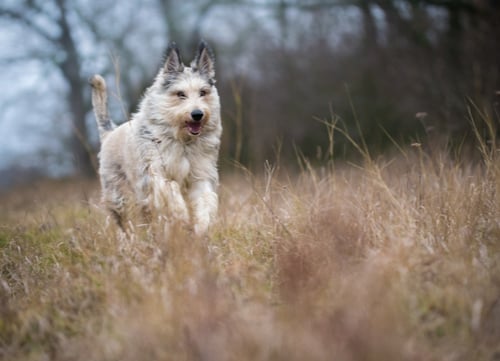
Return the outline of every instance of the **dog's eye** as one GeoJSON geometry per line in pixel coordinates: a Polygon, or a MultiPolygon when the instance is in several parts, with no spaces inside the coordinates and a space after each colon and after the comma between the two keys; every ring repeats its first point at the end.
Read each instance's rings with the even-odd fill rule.
{"type": "Polygon", "coordinates": [[[178,91],[176,95],[179,97],[177,98],[184,99],[186,98],[186,94],[182,91],[178,91]]]}
{"type": "Polygon", "coordinates": [[[200,93],[200,97],[202,97],[206,95],[208,93],[204,90],[201,90],[200,93]]]}

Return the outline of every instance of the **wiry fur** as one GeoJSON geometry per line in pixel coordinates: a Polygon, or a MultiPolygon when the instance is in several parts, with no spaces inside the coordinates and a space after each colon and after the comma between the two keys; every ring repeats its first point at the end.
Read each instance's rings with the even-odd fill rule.
{"type": "Polygon", "coordinates": [[[206,231],[216,215],[218,202],[216,190],[218,183],[217,163],[222,129],[220,115],[220,102],[215,84],[214,57],[209,47],[202,41],[190,67],[184,66],[175,43],[169,44],[164,65],[157,75],[154,82],[146,91],[137,111],[127,123],[115,127],[108,116],[105,81],[97,74],[91,79],[92,91],[92,101],[101,139],[100,172],[103,200],[120,226],[124,226],[126,209],[132,204],[139,207],[147,218],[153,213],[166,217],[169,222],[179,222],[193,225],[194,231],[199,234],[206,231]],[[203,113],[202,119],[195,123],[196,113],[203,113]]]}

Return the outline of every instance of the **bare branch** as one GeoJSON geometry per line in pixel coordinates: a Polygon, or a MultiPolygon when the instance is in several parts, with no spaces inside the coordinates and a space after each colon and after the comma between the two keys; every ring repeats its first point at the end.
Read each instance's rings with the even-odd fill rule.
{"type": "Polygon", "coordinates": [[[57,38],[53,36],[44,29],[34,22],[33,19],[28,16],[22,12],[11,9],[0,7],[0,17],[8,18],[15,21],[19,22],[23,24],[28,28],[48,41],[53,44],[57,44],[58,40],[57,38]]]}
{"type": "Polygon", "coordinates": [[[0,65],[4,66],[13,65],[17,65],[22,62],[28,62],[36,60],[37,61],[49,61],[53,62],[53,57],[52,57],[48,54],[42,54],[37,52],[36,54],[25,54],[13,56],[4,56],[0,57],[0,65]]]}
{"type": "Polygon", "coordinates": [[[274,7],[279,6],[283,8],[294,8],[304,10],[312,11],[324,8],[338,7],[342,7],[356,5],[356,2],[349,0],[326,0],[322,1],[318,1],[305,3],[300,1],[281,1],[269,2],[247,1],[242,1],[240,4],[255,7],[274,7]]]}

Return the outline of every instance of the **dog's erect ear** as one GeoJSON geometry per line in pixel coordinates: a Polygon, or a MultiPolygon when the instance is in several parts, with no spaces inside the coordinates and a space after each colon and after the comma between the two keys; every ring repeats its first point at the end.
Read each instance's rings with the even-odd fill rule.
{"type": "Polygon", "coordinates": [[[213,53],[209,46],[202,40],[199,45],[195,58],[192,63],[192,67],[194,71],[198,71],[202,76],[206,77],[210,80],[214,81],[215,73],[215,58],[213,53]]]}
{"type": "Polygon", "coordinates": [[[175,42],[171,42],[168,47],[166,53],[165,62],[163,68],[164,72],[170,74],[179,73],[183,71],[184,67],[180,53],[180,52],[175,42]]]}

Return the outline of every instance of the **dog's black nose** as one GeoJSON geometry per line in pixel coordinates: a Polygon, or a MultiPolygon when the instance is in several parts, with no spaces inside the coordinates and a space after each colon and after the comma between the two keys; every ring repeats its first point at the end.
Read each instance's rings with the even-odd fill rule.
{"type": "Polygon", "coordinates": [[[198,109],[196,109],[191,112],[191,116],[194,121],[200,121],[203,117],[204,113],[200,110],[198,109]]]}

